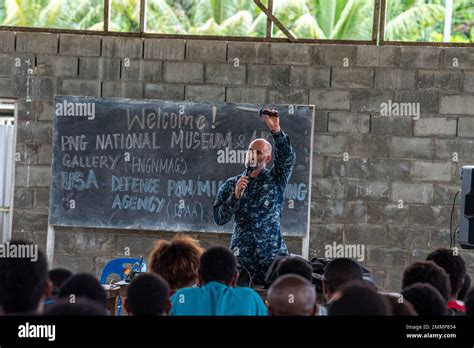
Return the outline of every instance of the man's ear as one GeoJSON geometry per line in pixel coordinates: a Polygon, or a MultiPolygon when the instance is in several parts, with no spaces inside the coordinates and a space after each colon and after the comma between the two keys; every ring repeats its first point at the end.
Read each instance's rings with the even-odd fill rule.
{"type": "Polygon", "coordinates": [[[164,312],[163,315],[168,315],[172,305],[170,300],[168,299],[165,304],[164,308],[164,312]]]}
{"type": "Polygon", "coordinates": [[[239,278],[240,274],[237,270],[234,274],[234,275],[229,285],[233,287],[236,286],[237,282],[239,278]]]}
{"type": "Polygon", "coordinates": [[[54,285],[51,279],[49,278],[48,278],[45,284],[45,286],[43,296],[46,298],[48,298],[52,296],[53,294],[54,285]]]}
{"type": "Polygon", "coordinates": [[[267,155],[267,162],[265,163],[270,163],[272,159],[273,158],[271,154],[267,155]]]}

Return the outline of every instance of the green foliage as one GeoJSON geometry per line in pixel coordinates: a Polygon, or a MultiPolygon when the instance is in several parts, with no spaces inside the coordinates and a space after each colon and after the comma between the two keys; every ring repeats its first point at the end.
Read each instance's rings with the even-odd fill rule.
{"type": "MultiPolygon", "coordinates": [[[[252,0],[148,0],[147,15],[147,31],[169,34],[214,35],[262,37],[266,35],[267,18],[252,0]]],[[[348,40],[371,40],[372,36],[374,0],[274,0],[274,14],[296,38],[348,40]]],[[[0,0],[0,25],[53,28],[101,30],[103,26],[103,0],[0,0]]],[[[387,40],[408,41],[443,41],[444,10],[446,0],[387,0],[387,6],[385,32],[387,40]]],[[[111,0],[111,18],[109,26],[110,31],[139,32],[140,0],[111,0]]],[[[454,0],[451,42],[474,42],[474,0],[454,0]]],[[[274,23],[273,28],[273,37],[286,37],[274,23]]]]}

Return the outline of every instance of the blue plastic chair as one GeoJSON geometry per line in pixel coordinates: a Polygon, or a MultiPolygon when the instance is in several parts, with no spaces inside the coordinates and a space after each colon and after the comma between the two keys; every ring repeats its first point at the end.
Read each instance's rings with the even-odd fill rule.
{"type": "MultiPolygon", "coordinates": [[[[145,261],[142,261],[140,269],[139,270],[140,258],[135,258],[126,257],[124,258],[117,258],[110,261],[105,265],[102,271],[100,279],[100,284],[107,284],[107,278],[111,275],[117,275],[120,280],[124,280],[127,276],[123,271],[127,268],[131,268],[130,272],[131,271],[135,271],[146,272],[147,267],[145,261]]],[[[120,316],[122,304],[120,295],[119,294],[117,304],[117,315],[120,316]]]]}

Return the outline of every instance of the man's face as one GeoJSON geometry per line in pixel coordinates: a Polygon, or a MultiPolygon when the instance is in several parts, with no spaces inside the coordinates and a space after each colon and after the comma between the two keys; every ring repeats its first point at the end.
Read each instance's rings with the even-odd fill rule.
{"type": "Polygon", "coordinates": [[[272,158],[270,146],[265,140],[261,139],[255,139],[249,146],[249,150],[247,156],[247,164],[253,167],[256,167],[256,171],[265,168],[266,164],[270,162],[272,158]]]}

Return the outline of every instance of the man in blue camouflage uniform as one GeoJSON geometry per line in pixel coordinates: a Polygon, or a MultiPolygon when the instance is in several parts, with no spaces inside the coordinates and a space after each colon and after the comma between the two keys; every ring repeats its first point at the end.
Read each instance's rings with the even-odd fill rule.
{"type": "Polygon", "coordinates": [[[264,120],[271,130],[275,146],[274,166],[270,170],[265,167],[272,159],[272,145],[264,139],[256,139],[249,146],[249,153],[256,154],[256,166],[249,176],[245,176],[246,172],[228,179],[220,188],[214,204],[214,220],[219,226],[227,223],[235,214],[233,234],[230,245],[240,264],[250,272],[254,284],[263,284],[265,274],[273,260],[278,254],[288,254],[288,250],[280,232],[280,221],[285,189],[292,172],[296,157],[295,152],[290,143],[289,137],[280,129],[278,117],[271,117],[263,115],[264,120]]]}

